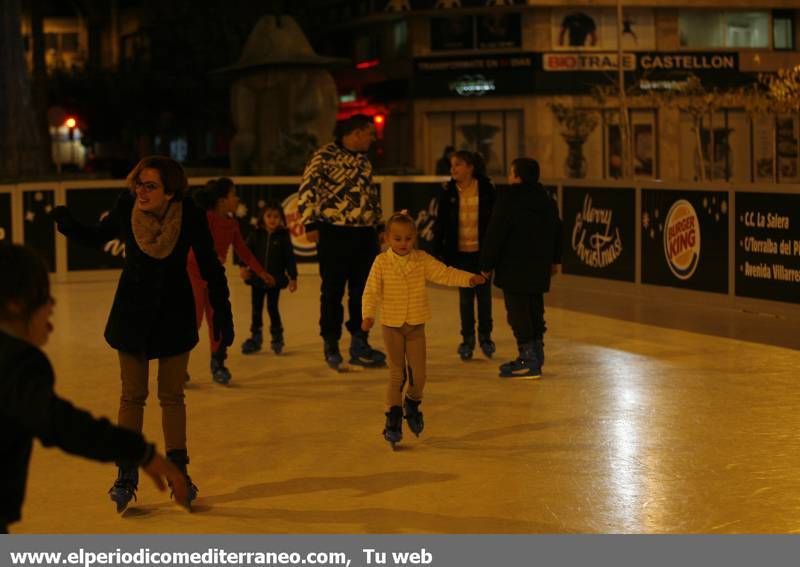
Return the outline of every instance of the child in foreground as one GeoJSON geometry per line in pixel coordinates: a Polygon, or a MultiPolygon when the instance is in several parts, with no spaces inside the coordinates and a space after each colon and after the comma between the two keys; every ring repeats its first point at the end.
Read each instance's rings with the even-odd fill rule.
{"type": "Polygon", "coordinates": [[[54,394],[54,371],[42,350],[53,328],[50,321],[55,301],[51,298],[47,269],[42,260],[30,249],[17,245],[1,245],[0,250],[0,270],[5,276],[0,279],[0,419],[4,432],[0,440],[0,458],[4,464],[0,472],[0,485],[4,488],[0,500],[0,533],[7,533],[8,525],[19,520],[24,497],[33,438],[37,438],[46,446],[55,446],[69,453],[98,461],[108,462],[113,461],[139,467],[152,478],[160,490],[165,490],[165,478],[172,488],[176,502],[187,504],[187,484],[183,473],[163,456],[138,433],[112,425],[107,419],[97,419],[54,394]]]}
{"type": "Polygon", "coordinates": [[[389,362],[389,380],[386,397],[386,421],[383,436],[393,447],[402,439],[403,404],[408,427],[418,437],[424,426],[423,415],[419,410],[426,379],[426,350],[425,323],[431,316],[426,289],[426,281],[442,285],[458,287],[473,287],[486,282],[484,277],[447,266],[423,251],[415,249],[416,227],[412,218],[406,213],[395,213],[386,224],[386,234],[390,248],[377,256],[372,266],[362,298],[362,330],[369,331],[374,325],[379,302],[381,306],[382,329],[389,362]]]}

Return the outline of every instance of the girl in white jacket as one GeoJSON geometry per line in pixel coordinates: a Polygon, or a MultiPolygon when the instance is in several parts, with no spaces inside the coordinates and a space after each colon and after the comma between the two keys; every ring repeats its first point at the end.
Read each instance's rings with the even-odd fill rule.
{"type": "Polygon", "coordinates": [[[386,232],[390,248],[377,256],[372,266],[362,298],[362,329],[367,332],[374,324],[379,302],[381,306],[382,330],[388,357],[390,374],[386,400],[387,409],[384,437],[394,447],[402,438],[403,404],[409,428],[418,437],[424,428],[423,415],[419,410],[426,378],[426,343],[424,325],[431,316],[426,290],[426,281],[454,287],[473,287],[485,282],[485,277],[446,266],[423,251],[415,249],[416,227],[412,218],[406,213],[396,213],[387,221],[386,232]],[[407,384],[404,402],[403,391],[407,384]]]}

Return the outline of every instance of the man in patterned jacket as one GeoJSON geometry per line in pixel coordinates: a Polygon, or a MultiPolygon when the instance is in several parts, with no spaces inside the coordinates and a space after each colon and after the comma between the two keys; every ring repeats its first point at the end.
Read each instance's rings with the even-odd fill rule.
{"type": "Polygon", "coordinates": [[[336,140],[317,150],[306,167],[299,191],[298,209],[309,240],[316,243],[321,277],[321,300],[320,333],[324,341],[324,356],[330,367],[338,370],[343,361],[338,345],[344,320],[343,295],[347,284],[349,319],[346,326],[352,337],[350,349],[350,363],[371,367],[385,366],[385,354],[372,348],[367,341],[367,333],[361,330],[362,317],[361,308],[362,295],[370,269],[379,250],[378,232],[382,215],[378,194],[372,183],[372,166],[366,155],[375,138],[375,127],[370,117],[358,114],[337,124],[336,140]]]}

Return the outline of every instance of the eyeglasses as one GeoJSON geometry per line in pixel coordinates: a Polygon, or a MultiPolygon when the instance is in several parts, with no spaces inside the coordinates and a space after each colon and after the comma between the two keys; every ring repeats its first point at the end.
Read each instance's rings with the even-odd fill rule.
{"type": "Polygon", "coordinates": [[[153,182],[143,182],[137,179],[133,182],[134,189],[139,189],[137,188],[142,187],[148,192],[152,192],[158,190],[159,188],[163,188],[163,186],[153,182]]]}

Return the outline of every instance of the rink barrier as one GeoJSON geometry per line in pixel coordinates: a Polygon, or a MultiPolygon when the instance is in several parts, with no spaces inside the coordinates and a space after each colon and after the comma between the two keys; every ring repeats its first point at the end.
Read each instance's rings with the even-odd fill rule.
{"type": "MultiPolygon", "coordinates": [[[[770,314],[780,317],[800,312],[800,185],[655,182],[647,181],[625,182],[560,179],[542,181],[557,201],[564,223],[563,273],[558,284],[575,291],[606,291],[650,298],[654,301],[673,300],[690,304],[716,305],[770,314]]],[[[56,232],[46,213],[54,206],[66,204],[84,222],[96,221],[112,206],[125,181],[121,180],[94,180],[0,185],[0,239],[29,244],[39,250],[59,282],[111,279],[122,264],[120,242],[110,242],[102,253],[70,243],[56,232]]],[[[446,178],[437,176],[376,176],[383,213],[405,209],[418,221],[421,248],[429,248],[436,211],[432,199],[446,178]]],[[[235,177],[244,210],[244,229],[263,200],[277,200],[285,206],[293,238],[302,272],[313,272],[313,245],[306,241],[296,217],[296,192],[300,179],[291,177],[235,177]]],[[[192,177],[189,185],[204,185],[209,177],[192,177]]]]}

